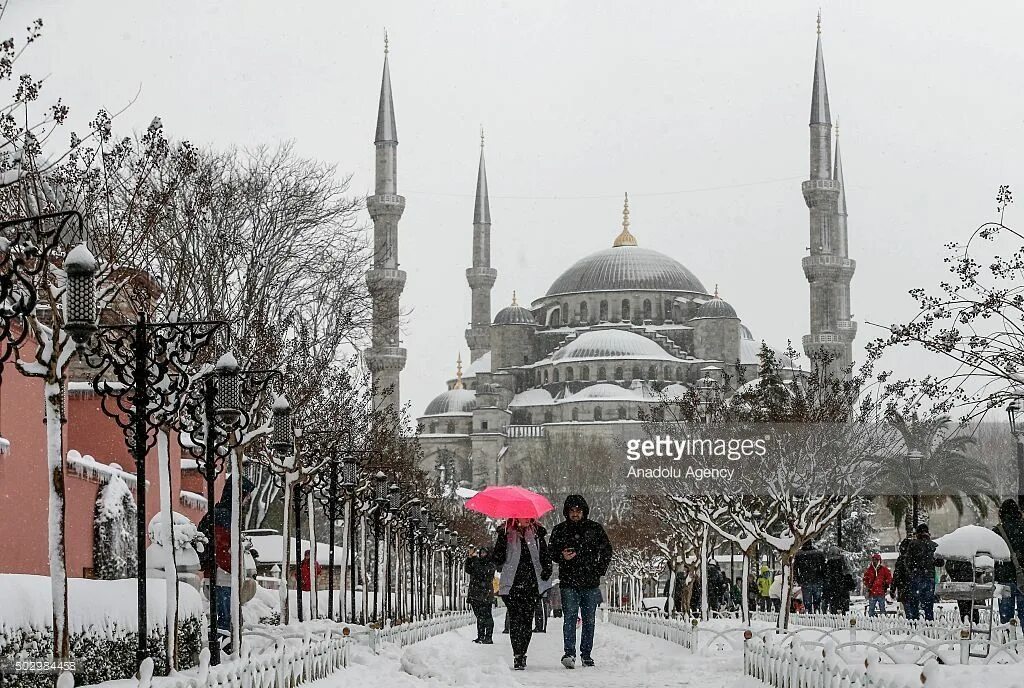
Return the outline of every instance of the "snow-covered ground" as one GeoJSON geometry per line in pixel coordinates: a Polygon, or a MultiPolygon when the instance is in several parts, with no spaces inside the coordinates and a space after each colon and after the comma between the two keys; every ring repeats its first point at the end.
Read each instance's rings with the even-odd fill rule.
{"type": "Polygon", "coordinates": [[[680,646],[605,623],[598,622],[593,656],[597,667],[567,670],[561,666],[562,644],[561,619],[550,619],[547,633],[534,635],[528,655],[528,668],[521,672],[511,670],[512,653],[508,635],[500,634],[504,619],[498,614],[493,645],[478,645],[471,642],[476,635],[475,624],[401,649],[388,644],[377,657],[362,648],[353,654],[351,666],[333,677],[309,684],[312,688],[337,688],[354,685],[364,688],[415,686],[446,686],[500,688],[523,686],[606,688],[650,688],[688,686],[704,688],[763,688],[764,684],[742,674],[742,654],[738,652],[709,656],[695,656],[680,646]]]}

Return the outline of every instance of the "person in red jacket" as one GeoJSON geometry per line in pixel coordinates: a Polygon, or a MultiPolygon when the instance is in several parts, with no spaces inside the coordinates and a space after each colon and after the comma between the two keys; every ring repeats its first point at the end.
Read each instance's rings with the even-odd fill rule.
{"type": "MultiPolygon", "coordinates": [[[[310,563],[310,551],[306,549],[300,568],[300,581],[303,591],[311,591],[310,563]]],[[[321,572],[322,568],[320,564],[316,562],[314,569],[314,575],[319,576],[321,572]]]]}
{"type": "Polygon", "coordinates": [[[866,596],[868,600],[868,616],[876,616],[879,610],[884,614],[886,609],[886,592],[892,583],[893,575],[889,568],[884,565],[880,554],[874,553],[871,557],[871,562],[863,574],[863,582],[866,596]]]}

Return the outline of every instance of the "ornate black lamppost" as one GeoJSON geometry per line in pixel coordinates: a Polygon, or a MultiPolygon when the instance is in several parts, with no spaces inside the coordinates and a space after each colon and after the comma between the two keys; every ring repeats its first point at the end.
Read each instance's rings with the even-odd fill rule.
{"type": "Polygon", "coordinates": [[[409,561],[408,565],[409,589],[409,613],[412,620],[418,619],[420,608],[418,602],[417,587],[417,575],[419,567],[417,565],[417,533],[424,516],[420,500],[416,498],[409,501],[409,561]]]}
{"type": "Polygon", "coordinates": [[[398,483],[392,483],[388,489],[389,503],[389,517],[385,526],[386,561],[385,566],[386,575],[384,611],[385,620],[395,617],[395,608],[399,605],[398,595],[392,602],[393,578],[393,571],[394,563],[392,553],[392,524],[399,515],[401,506],[401,492],[398,483]]]}
{"type": "Polygon", "coordinates": [[[380,571],[381,567],[380,554],[380,542],[382,538],[381,531],[390,501],[389,497],[387,475],[379,470],[373,477],[373,490],[375,506],[373,517],[374,545],[374,591],[372,617],[376,622],[380,620],[379,613],[384,603],[379,601],[380,595],[380,571]]]}

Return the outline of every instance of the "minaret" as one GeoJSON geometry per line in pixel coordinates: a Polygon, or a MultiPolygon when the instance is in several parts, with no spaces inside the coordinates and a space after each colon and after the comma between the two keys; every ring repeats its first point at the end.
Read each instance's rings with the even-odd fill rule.
{"type": "Polygon", "coordinates": [[[471,290],[472,315],[471,326],[465,332],[466,340],[470,350],[471,362],[474,362],[490,350],[491,300],[491,291],[496,279],[497,271],[490,265],[490,232],[491,224],[484,154],[484,135],[481,127],[480,144],[480,154],[474,207],[472,266],[466,270],[467,281],[471,290]]]}
{"type": "Polygon", "coordinates": [[[405,208],[405,198],[397,193],[397,134],[388,58],[388,41],[385,33],[385,53],[375,138],[376,157],[375,168],[375,193],[367,198],[367,208],[374,225],[374,249],[373,266],[366,274],[366,282],[372,301],[372,346],[364,352],[364,358],[371,373],[377,392],[377,402],[384,401],[397,412],[401,404],[399,376],[406,363],[406,350],[400,346],[400,320],[399,299],[405,285],[406,273],[398,268],[398,223],[405,208]]]}
{"type": "Polygon", "coordinates": [[[810,334],[803,336],[803,347],[806,354],[823,347],[836,353],[834,365],[839,369],[849,366],[852,361],[852,342],[856,334],[856,324],[850,318],[850,282],[856,267],[855,261],[849,259],[847,251],[846,209],[841,160],[837,139],[834,166],[832,162],[832,127],[821,39],[821,17],[819,11],[817,26],[817,44],[814,70],[810,119],[810,178],[802,184],[803,197],[809,209],[809,239],[810,255],[803,257],[802,266],[810,287],[810,334]]]}

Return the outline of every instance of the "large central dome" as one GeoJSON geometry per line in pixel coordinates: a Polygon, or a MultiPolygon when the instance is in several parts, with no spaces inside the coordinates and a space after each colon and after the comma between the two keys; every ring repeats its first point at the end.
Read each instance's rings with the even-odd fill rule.
{"type": "Polygon", "coordinates": [[[641,290],[707,292],[697,277],[679,262],[659,252],[634,245],[620,245],[585,256],[569,268],[553,283],[547,292],[547,296],[599,291],[641,290]]]}

